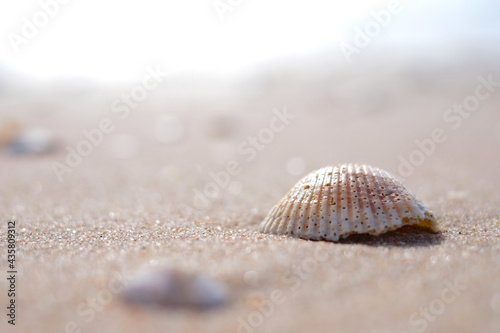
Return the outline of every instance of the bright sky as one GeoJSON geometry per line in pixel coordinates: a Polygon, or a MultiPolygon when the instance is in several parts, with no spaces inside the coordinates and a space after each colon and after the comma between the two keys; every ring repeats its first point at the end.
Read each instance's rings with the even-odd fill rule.
{"type": "Polygon", "coordinates": [[[367,0],[334,1],[330,0],[144,0],[139,1],[115,0],[20,0],[12,1],[0,0],[0,63],[6,63],[30,75],[41,78],[50,78],[62,76],[88,77],[103,80],[132,79],[142,75],[146,66],[160,64],[165,67],[182,67],[189,70],[217,74],[236,73],[250,68],[255,64],[278,56],[298,54],[337,44],[345,37],[346,29],[358,20],[368,17],[371,10],[386,8],[389,1],[367,0]],[[23,18],[33,22],[35,17],[43,21],[42,3],[53,4],[60,1],[68,4],[61,4],[45,26],[39,29],[35,36],[28,38],[17,46],[17,53],[11,41],[13,34],[23,37],[22,29],[26,24],[23,18]],[[224,13],[224,21],[213,6],[214,2],[234,5],[224,13]]]}
{"type": "MultiPolygon", "coordinates": [[[[0,43],[0,62],[7,62],[28,74],[43,78],[64,75],[86,76],[105,80],[126,79],[140,75],[147,64],[161,63],[170,66],[186,67],[191,70],[213,73],[229,73],[245,69],[261,61],[277,56],[305,52],[341,40],[344,28],[354,19],[369,12],[368,2],[373,6],[374,1],[366,0],[349,1],[313,0],[294,1],[286,0],[222,0],[217,2],[225,4],[234,3],[233,9],[225,12],[223,21],[213,5],[214,0],[145,0],[137,1],[115,0],[26,0],[8,1],[0,0],[0,26],[3,37],[0,43]],[[33,16],[42,11],[40,3],[56,3],[59,1],[69,3],[60,5],[56,13],[35,36],[18,45],[18,53],[7,35],[12,32],[22,37],[23,16],[33,22],[33,16]]],[[[43,14],[39,19],[43,21],[43,14]]]]}

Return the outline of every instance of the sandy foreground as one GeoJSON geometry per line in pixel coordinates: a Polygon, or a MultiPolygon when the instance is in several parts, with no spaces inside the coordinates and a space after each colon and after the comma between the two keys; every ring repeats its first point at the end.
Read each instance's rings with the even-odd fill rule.
{"type": "Polygon", "coordinates": [[[240,101],[194,100],[168,104],[143,102],[124,122],[109,112],[109,103],[88,112],[48,111],[41,116],[27,112],[20,118],[27,126],[36,125],[51,129],[59,137],[60,147],[54,153],[38,156],[0,155],[1,268],[6,276],[7,222],[15,219],[17,236],[16,327],[7,324],[6,312],[8,283],[1,279],[2,332],[387,332],[500,332],[500,159],[500,87],[479,105],[478,109],[452,121],[442,119],[447,109],[474,93],[478,75],[471,75],[470,81],[451,87],[422,79],[417,86],[383,85],[371,82],[364,88],[353,88],[336,81],[330,86],[312,87],[299,98],[297,94],[303,87],[289,86],[268,94],[259,91],[240,97],[240,101]],[[436,235],[408,229],[376,237],[352,237],[339,243],[316,242],[258,233],[258,225],[272,206],[305,174],[325,165],[359,161],[383,168],[401,178],[437,214],[443,233],[436,235]],[[165,267],[210,276],[226,284],[230,296],[227,305],[210,311],[137,308],[122,301],[119,291],[138,273],[165,267]],[[94,129],[103,117],[110,117],[116,127],[81,163],[59,181],[53,170],[53,162],[65,163],[66,145],[74,147],[83,139],[82,129],[94,129]],[[240,172],[230,178],[230,183],[216,186],[217,198],[208,198],[208,207],[199,208],[194,200],[195,189],[203,193],[213,180],[210,173],[222,174],[231,160],[239,162],[240,172]],[[427,147],[432,150],[414,170],[401,169],[400,156],[407,159],[419,149],[414,140],[427,142],[437,128],[446,138],[427,147]],[[284,110],[292,116],[258,149],[251,149],[249,136],[258,136],[284,110]],[[165,131],[179,131],[178,141],[162,144],[157,124],[166,113],[179,121],[165,131]],[[247,151],[237,150],[243,143],[247,151]]]}

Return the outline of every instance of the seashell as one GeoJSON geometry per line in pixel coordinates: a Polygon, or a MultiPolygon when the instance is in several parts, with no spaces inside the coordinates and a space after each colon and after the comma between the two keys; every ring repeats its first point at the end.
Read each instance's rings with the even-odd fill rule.
{"type": "Polygon", "coordinates": [[[8,152],[12,154],[40,154],[49,153],[55,149],[56,145],[56,140],[54,134],[50,131],[46,129],[42,128],[35,128],[33,129],[25,130],[19,133],[17,137],[12,140],[9,144],[7,148],[8,152]]]}
{"type": "Polygon", "coordinates": [[[436,217],[416,196],[401,183],[388,173],[380,169],[366,165],[352,164],[340,164],[338,165],[325,167],[309,174],[299,181],[271,211],[261,224],[259,231],[270,234],[287,235],[306,239],[336,241],[349,235],[366,233],[376,235],[408,225],[418,225],[437,233],[438,229],[436,217]]]}
{"type": "Polygon", "coordinates": [[[0,120],[0,147],[6,146],[7,145],[11,143],[19,134],[21,130],[21,125],[16,121],[12,119],[8,119],[4,120],[0,120]]]}
{"type": "Polygon", "coordinates": [[[181,272],[169,270],[161,270],[147,273],[138,277],[129,284],[124,290],[121,297],[127,302],[144,306],[175,307],[202,309],[214,308],[222,305],[227,302],[228,294],[225,285],[202,275],[188,274],[181,272]]]}

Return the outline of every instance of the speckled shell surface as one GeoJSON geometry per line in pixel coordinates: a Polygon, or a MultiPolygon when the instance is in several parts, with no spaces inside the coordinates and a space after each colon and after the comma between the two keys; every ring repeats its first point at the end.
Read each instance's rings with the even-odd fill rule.
{"type": "Polygon", "coordinates": [[[354,164],[340,164],[323,168],[311,173],[300,180],[270,212],[261,224],[260,231],[264,233],[293,236],[307,239],[336,241],[349,235],[365,233],[377,235],[408,225],[419,225],[434,231],[438,230],[437,222],[433,213],[409,190],[401,183],[388,173],[380,169],[366,165],[354,164]]]}

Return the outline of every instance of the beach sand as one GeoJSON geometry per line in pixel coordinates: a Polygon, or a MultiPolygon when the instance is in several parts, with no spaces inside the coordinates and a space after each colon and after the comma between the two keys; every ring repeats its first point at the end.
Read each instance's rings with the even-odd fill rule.
{"type": "MultiPolygon", "coordinates": [[[[155,103],[145,101],[124,121],[108,110],[112,97],[99,109],[78,113],[67,110],[21,117],[23,124],[45,126],[59,137],[59,149],[47,155],[0,155],[0,197],[2,269],[6,275],[7,222],[15,219],[17,236],[16,327],[9,326],[4,313],[0,325],[1,332],[441,332],[500,332],[500,154],[500,91],[495,91],[464,119],[444,120],[446,110],[475,92],[477,73],[470,80],[452,86],[427,80],[384,83],[383,78],[364,85],[341,82],[280,86],[276,89],[270,82],[264,89],[238,95],[232,100],[203,98],[162,105],[162,92],[154,92],[155,103]],[[385,169],[401,179],[437,215],[443,233],[435,235],[409,228],[377,237],[352,237],[339,243],[310,241],[258,233],[258,226],[270,209],[304,174],[324,166],[348,162],[365,163],[385,169]],[[123,302],[119,293],[135,274],[165,268],[210,276],[226,285],[230,296],[225,306],[205,312],[194,309],[139,308],[123,302]],[[58,180],[52,163],[65,163],[66,145],[75,148],[83,138],[82,129],[96,128],[103,117],[109,117],[115,126],[80,164],[58,180]],[[276,112],[292,114],[279,131],[262,133],[276,116],[276,112]],[[436,129],[446,138],[429,146],[428,156],[420,152],[415,140],[428,142],[436,129]],[[227,161],[237,160],[239,173],[230,177],[231,186],[226,184],[227,161]],[[208,206],[200,209],[193,202],[196,190],[206,194],[208,206]],[[168,113],[166,132],[178,131],[178,137],[162,136],[158,123],[168,113]],[[401,158],[418,161],[413,170],[401,169],[401,158]],[[257,148],[251,148],[251,136],[266,138],[257,148]],[[216,185],[210,173],[219,175],[221,185],[216,185]]],[[[2,278],[0,303],[5,314],[8,284],[2,278]]]]}

